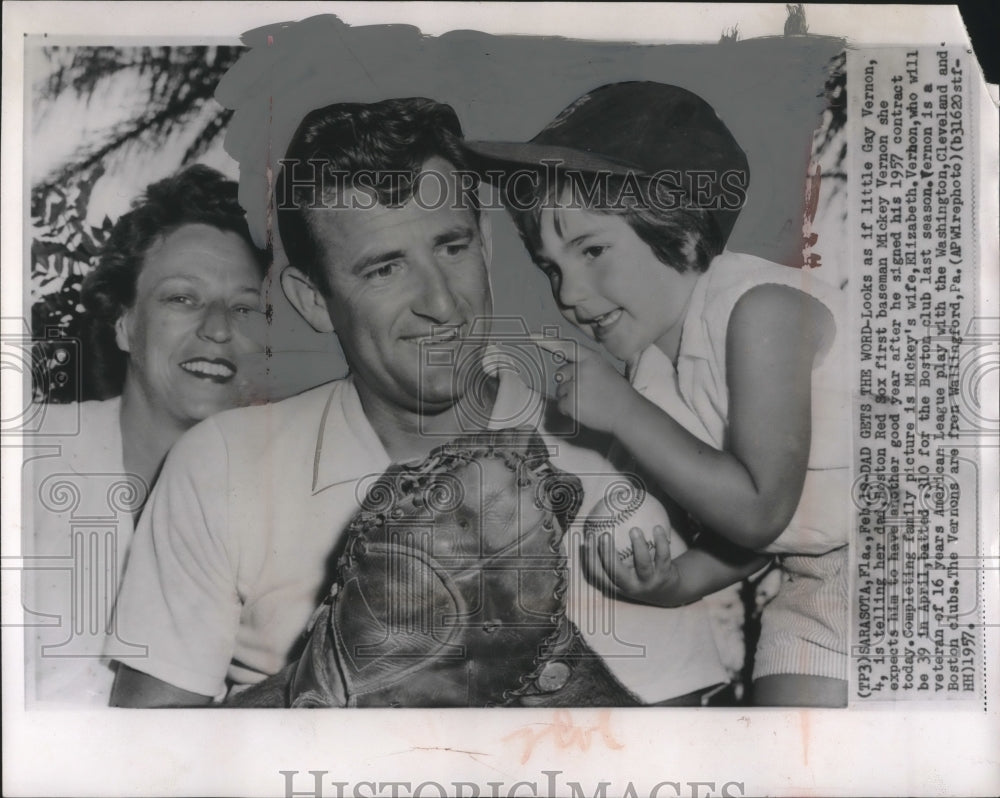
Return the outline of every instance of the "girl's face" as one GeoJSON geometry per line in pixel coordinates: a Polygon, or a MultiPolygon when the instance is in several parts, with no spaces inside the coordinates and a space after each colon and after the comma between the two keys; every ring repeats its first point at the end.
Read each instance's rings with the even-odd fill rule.
{"type": "Polygon", "coordinates": [[[652,344],[658,345],[671,359],[675,360],[688,302],[699,274],[692,270],[681,273],[663,263],[622,217],[592,212],[579,208],[545,208],[540,217],[540,248],[535,257],[536,263],[549,277],[554,297],[563,315],[604,346],[609,353],[622,360],[629,360],[652,344]]]}

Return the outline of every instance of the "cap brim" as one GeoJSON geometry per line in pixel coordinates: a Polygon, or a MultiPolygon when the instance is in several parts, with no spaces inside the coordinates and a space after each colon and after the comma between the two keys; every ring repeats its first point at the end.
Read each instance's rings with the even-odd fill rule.
{"type": "Polygon", "coordinates": [[[573,148],[526,142],[465,141],[464,146],[473,153],[483,158],[541,168],[546,163],[554,163],[558,168],[579,170],[586,172],[608,172],[613,174],[644,173],[638,166],[573,148]]]}

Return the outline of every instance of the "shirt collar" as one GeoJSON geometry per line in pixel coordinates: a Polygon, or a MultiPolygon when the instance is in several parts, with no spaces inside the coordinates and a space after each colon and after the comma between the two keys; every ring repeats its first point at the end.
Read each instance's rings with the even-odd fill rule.
{"type": "MultiPolygon", "coordinates": [[[[711,360],[713,356],[711,346],[703,322],[708,287],[711,273],[707,270],[701,274],[696,282],[687,307],[677,359],[678,366],[683,359],[711,360]]],[[[676,371],[674,363],[653,343],[626,363],[626,374],[633,386],[641,393],[648,387],[652,375],[660,374],[667,367],[672,371],[676,371]]]]}
{"type": "Polygon", "coordinates": [[[664,352],[655,344],[652,344],[629,361],[626,365],[626,376],[633,388],[641,394],[645,395],[653,386],[657,384],[664,374],[676,375],[676,370],[674,364],[664,352]]]}
{"type": "Polygon", "coordinates": [[[316,444],[313,475],[313,490],[314,494],[334,485],[355,480],[368,474],[385,472],[391,461],[384,447],[364,413],[353,378],[349,376],[334,383],[322,415],[316,444]]]}
{"type": "Polygon", "coordinates": [[[712,360],[711,344],[707,336],[705,326],[703,322],[708,289],[712,274],[710,265],[709,269],[702,273],[696,282],[689,301],[682,332],[682,337],[678,354],[678,364],[682,358],[712,360]]]}
{"type": "MultiPolygon", "coordinates": [[[[373,473],[383,473],[392,461],[364,412],[353,378],[349,376],[334,384],[323,412],[316,444],[313,474],[313,494],[332,486],[355,480],[373,473]]],[[[488,429],[499,429],[529,425],[537,429],[542,429],[545,410],[545,397],[525,384],[517,375],[517,362],[497,347],[489,346],[484,356],[484,370],[498,378],[498,387],[488,429]]]]}

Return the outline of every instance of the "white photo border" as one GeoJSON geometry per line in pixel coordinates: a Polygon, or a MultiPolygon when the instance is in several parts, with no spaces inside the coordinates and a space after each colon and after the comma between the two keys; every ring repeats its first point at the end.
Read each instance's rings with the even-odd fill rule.
{"type": "MultiPolygon", "coordinates": [[[[854,707],[847,710],[612,710],[574,710],[566,715],[577,734],[555,727],[551,711],[442,711],[238,712],[173,711],[25,712],[20,700],[23,690],[21,629],[4,626],[3,633],[4,795],[286,795],[290,777],[296,794],[314,794],[312,771],[324,771],[322,795],[352,794],[374,794],[364,783],[475,782],[486,796],[492,781],[501,795],[533,793],[516,782],[536,783],[543,793],[553,777],[564,791],[572,780],[589,796],[605,781],[609,795],[624,793],[630,783],[638,796],[663,782],[659,795],[988,795],[1000,793],[1000,711],[993,690],[985,707],[923,706],[854,707]],[[524,741],[533,730],[538,738],[526,762],[524,741]]],[[[739,23],[744,37],[779,33],[786,14],[784,4],[734,6],[721,17],[714,5],[577,4],[347,3],[38,3],[5,3],[3,13],[2,317],[22,316],[23,215],[29,193],[22,174],[23,35],[73,36],[94,45],[128,38],[134,43],[238,43],[241,32],[266,24],[332,12],[349,24],[408,23],[431,35],[455,28],[625,41],[646,41],[650,30],[670,30],[671,36],[656,41],[717,41],[720,20],[739,23]]],[[[846,37],[852,46],[919,43],[970,46],[956,8],[932,7],[806,5],[811,30],[846,37]]],[[[982,315],[998,317],[996,261],[997,89],[979,93],[980,137],[984,146],[980,254],[982,315]]],[[[3,554],[16,560],[20,521],[19,451],[3,449],[3,554]]],[[[2,601],[4,622],[21,611],[18,588],[5,564],[2,601]]],[[[996,495],[985,489],[982,510],[985,529],[997,529],[996,495]]],[[[987,656],[986,686],[998,684],[998,658],[987,656]]],[[[997,451],[984,451],[983,472],[997,475],[997,451]]],[[[1000,651],[997,626],[988,630],[988,651],[1000,651]]],[[[987,597],[994,611],[998,605],[995,571],[987,597]]],[[[5,374],[3,405],[11,407],[11,388],[5,374]]],[[[987,554],[1000,564],[1000,551],[994,539],[987,554]]]]}

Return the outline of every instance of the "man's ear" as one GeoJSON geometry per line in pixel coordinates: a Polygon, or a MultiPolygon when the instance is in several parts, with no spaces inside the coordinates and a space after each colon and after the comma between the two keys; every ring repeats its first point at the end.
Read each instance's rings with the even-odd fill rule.
{"type": "Polygon", "coordinates": [[[295,267],[288,265],[281,271],[280,280],[284,292],[289,301],[296,310],[309,324],[316,332],[331,333],[335,331],[328,312],[326,300],[322,293],[306,275],[295,267]]]}
{"type": "Polygon", "coordinates": [[[118,347],[122,352],[130,353],[130,310],[125,310],[119,317],[114,324],[115,340],[118,347]]]}

